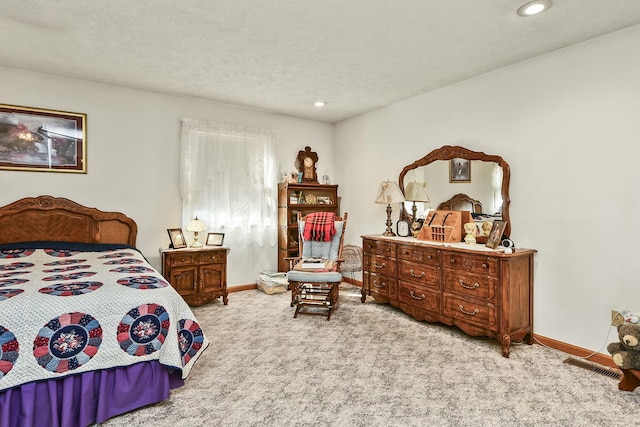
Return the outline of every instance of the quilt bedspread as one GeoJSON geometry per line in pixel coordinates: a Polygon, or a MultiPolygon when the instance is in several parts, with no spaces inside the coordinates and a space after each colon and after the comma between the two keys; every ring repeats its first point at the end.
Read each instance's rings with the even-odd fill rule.
{"type": "Polygon", "coordinates": [[[41,248],[32,247],[0,249],[0,390],[35,381],[53,379],[88,371],[127,366],[156,359],[167,368],[180,370],[183,380],[209,343],[190,308],[172,287],[145,259],[135,248],[98,245],[90,251],[80,245],[50,244],[41,248]]]}

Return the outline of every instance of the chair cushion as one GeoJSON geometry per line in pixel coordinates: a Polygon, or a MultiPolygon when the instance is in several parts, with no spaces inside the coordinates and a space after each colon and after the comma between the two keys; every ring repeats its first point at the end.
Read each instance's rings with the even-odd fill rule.
{"type": "Polygon", "coordinates": [[[339,272],[318,272],[302,271],[292,270],[287,273],[287,277],[288,281],[304,282],[311,283],[339,282],[343,281],[342,280],[342,274],[339,272]]]}
{"type": "MultiPolygon", "coordinates": [[[[308,258],[317,257],[326,258],[334,262],[338,258],[339,246],[343,228],[343,221],[336,221],[335,224],[336,232],[331,241],[323,241],[305,240],[303,244],[303,249],[302,258],[308,258]]],[[[305,221],[300,221],[299,226],[300,234],[299,238],[302,238],[302,232],[304,229],[305,221]]]]}

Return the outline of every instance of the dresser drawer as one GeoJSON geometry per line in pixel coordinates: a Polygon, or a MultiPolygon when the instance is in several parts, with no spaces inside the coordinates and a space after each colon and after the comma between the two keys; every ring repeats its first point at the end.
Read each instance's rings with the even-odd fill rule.
{"type": "Polygon", "coordinates": [[[495,302],[497,297],[498,279],[480,275],[462,274],[457,271],[444,269],[444,277],[443,290],[447,292],[465,295],[473,298],[495,302]]]}
{"type": "Polygon", "coordinates": [[[443,268],[458,270],[458,271],[495,277],[499,277],[499,259],[480,255],[471,255],[453,252],[443,252],[443,268]]]}
{"type": "Polygon", "coordinates": [[[429,265],[439,266],[440,262],[440,251],[432,248],[423,248],[415,246],[405,245],[398,245],[398,254],[397,256],[399,259],[411,261],[429,265]]]}
{"type": "Polygon", "coordinates": [[[429,289],[426,287],[400,281],[398,287],[398,297],[399,301],[404,303],[437,313],[440,307],[440,293],[429,289]]]}
{"type": "Polygon", "coordinates": [[[437,267],[405,261],[399,261],[398,279],[414,282],[418,284],[432,287],[436,290],[440,290],[440,282],[439,277],[440,273],[440,269],[437,267]]]}
{"type": "Polygon", "coordinates": [[[454,318],[463,320],[466,322],[475,324],[489,329],[493,331],[497,330],[497,311],[496,306],[489,304],[483,304],[462,299],[450,294],[444,294],[444,299],[443,314],[454,318]]]}
{"type": "Polygon", "coordinates": [[[388,257],[378,256],[370,254],[364,254],[364,269],[372,273],[388,276],[395,276],[395,269],[396,265],[395,261],[390,260],[388,257]]]}
{"type": "Polygon", "coordinates": [[[377,241],[365,239],[364,242],[364,252],[368,254],[374,254],[384,256],[391,257],[395,256],[394,251],[395,245],[389,242],[377,241]]]}
{"type": "Polygon", "coordinates": [[[397,296],[397,288],[395,279],[365,272],[363,277],[365,289],[369,290],[371,294],[375,294],[395,299],[397,296]]]}

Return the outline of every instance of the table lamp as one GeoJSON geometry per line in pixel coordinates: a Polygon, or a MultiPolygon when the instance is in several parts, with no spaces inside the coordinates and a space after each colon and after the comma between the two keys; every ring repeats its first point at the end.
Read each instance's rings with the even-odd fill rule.
{"type": "Polygon", "coordinates": [[[375,203],[380,204],[388,204],[386,209],[387,213],[386,230],[383,234],[383,236],[396,236],[391,227],[392,227],[391,213],[392,213],[391,203],[397,203],[404,202],[404,197],[396,182],[387,181],[381,182],[378,193],[375,199],[375,203]]]}
{"type": "Polygon", "coordinates": [[[408,183],[405,189],[405,201],[413,201],[412,212],[412,221],[416,222],[417,216],[417,209],[416,202],[421,202],[430,203],[426,190],[427,182],[421,182],[413,181],[408,183]]]}
{"type": "Polygon", "coordinates": [[[198,233],[206,230],[206,226],[203,221],[199,220],[197,216],[186,225],[186,230],[194,233],[193,236],[194,240],[190,246],[194,248],[202,247],[203,245],[198,239],[198,233]]]}

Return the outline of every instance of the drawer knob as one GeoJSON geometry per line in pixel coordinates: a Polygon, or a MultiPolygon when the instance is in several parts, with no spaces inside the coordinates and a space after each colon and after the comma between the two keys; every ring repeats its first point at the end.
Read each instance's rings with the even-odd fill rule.
{"type": "Polygon", "coordinates": [[[427,255],[427,257],[425,258],[429,259],[429,260],[433,258],[433,256],[431,255],[427,255]]]}
{"type": "Polygon", "coordinates": [[[420,297],[418,297],[414,294],[413,290],[410,290],[410,296],[414,299],[418,300],[422,300],[423,299],[427,297],[423,294],[422,293],[420,297]]]}
{"type": "Polygon", "coordinates": [[[384,268],[386,265],[386,263],[382,263],[380,266],[377,262],[374,262],[374,267],[377,268],[384,268]]]}
{"type": "Polygon", "coordinates": [[[487,269],[489,267],[487,263],[483,263],[482,266],[482,268],[487,269]]]}
{"type": "Polygon", "coordinates": [[[459,310],[464,314],[472,316],[476,315],[479,311],[477,308],[472,312],[465,311],[463,305],[459,305],[459,310]]]}
{"type": "Polygon", "coordinates": [[[180,262],[184,262],[187,260],[183,257],[181,257],[180,260],[180,262]]]}
{"type": "Polygon", "coordinates": [[[474,283],[472,286],[466,285],[462,279],[459,279],[459,283],[463,288],[470,289],[475,289],[479,287],[480,286],[479,283],[475,282],[474,283]]]}
{"type": "Polygon", "coordinates": [[[411,276],[417,278],[422,278],[425,274],[425,272],[421,272],[420,276],[415,274],[413,269],[411,269],[410,272],[411,276]]]}
{"type": "Polygon", "coordinates": [[[454,258],[450,258],[450,264],[455,264],[455,262],[456,262],[454,258]]]}
{"type": "Polygon", "coordinates": [[[377,281],[379,280],[374,280],[373,283],[374,286],[379,288],[383,288],[385,285],[385,283],[383,282],[381,283],[377,281]]]}

